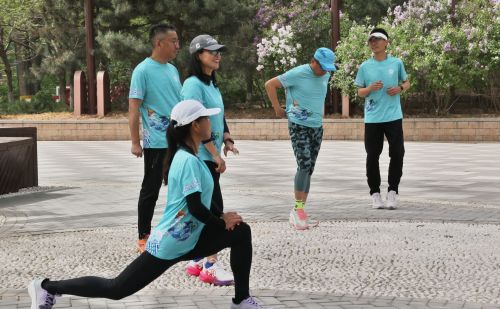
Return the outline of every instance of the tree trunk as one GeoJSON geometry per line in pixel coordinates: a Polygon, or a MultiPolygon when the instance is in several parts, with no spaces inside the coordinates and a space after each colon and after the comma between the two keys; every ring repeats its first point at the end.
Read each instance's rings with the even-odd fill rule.
{"type": "Polygon", "coordinates": [[[66,75],[64,69],[59,75],[59,102],[65,104],[66,100],[66,90],[65,92],[66,84],[66,75]]]}
{"type": "MultiPolygon", "coordinates": [[[[246,85],[246,96],[245,103],[247,104],[251,103],[252,99],[253,89],[253,72],[249,71],[248,69],[245,75],[246,85]]],[[[253,71],[253,69],[251,70],[253,71]]]]}
{"type": "Polygon", "coordinates": [[[6,44],[4,36],[4,30],[0,25],[0,58],[2,61],[4,65],[4,71],[6,75],[7,80],[8,94],[8,102],[10,103],[14,102],[14,98],[13,81],[11,66],[8,58],[6,44]]]}
{"type": "Polygon", "coordinates": [[[4,65],[4,71],[6,75],[7,80],[8,98],[8,102],[10,103],[14,102],[14,97],[13,78],[12,71],[10,65],[10,63],[8,59],[6,51],[1,48],[0,49],[0,58],[1,58],[4,65]]]}
{"type": "Polygon", "coordinates": [[[37,93],[40,87],[40,83],[33,75],[30,71],[30,69],[36,61],[36,59],[25,60],[28,58],[23,49],[23,46],[14,43],[17,66],[16,65],[17,73],[18,87],[20,96],[29,96],[33,95],[37,93]]]}

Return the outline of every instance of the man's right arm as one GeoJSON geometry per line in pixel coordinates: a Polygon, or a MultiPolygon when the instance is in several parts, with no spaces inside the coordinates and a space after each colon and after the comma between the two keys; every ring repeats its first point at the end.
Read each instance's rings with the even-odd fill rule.
{"type": "Polygon", "coordinates": [[[358,90],[357,92],[360,97],[366,97],[373,91],[379,90],[383,88],[383,84],[381,81],[378,81],[374,82],[367,87],[362,88],[358,88],[358,90]]]}
{"type": "Polygon", "coordinates": [[[132,145],[131,149],[131,153],[137,157],[142,157],[143,150],[140,143],[139,126],[139,114],[140,116],[139,108],[143,101],[139,99],[129,98],[129,123],[130,133],[132,145]]]}
{"type": "Polygon", "coordinates": [[[265,85],[266,92],[274,110],[275,110],[276,116],[282,118],[286,118],[286,113],[284,109],[280,106],[277,94],[277,90],[278,88],[282,88],[282,85],[278,77],[274,77],[266,82],[265,85]]]}

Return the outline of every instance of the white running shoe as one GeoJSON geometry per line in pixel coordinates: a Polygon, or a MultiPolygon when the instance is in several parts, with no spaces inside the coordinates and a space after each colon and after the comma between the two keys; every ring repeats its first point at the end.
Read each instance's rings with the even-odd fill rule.
{"type": "Polygon", "coordinates": [[[217,286],[225,286],[234,284],[234,278],[233,273],[224,269],[218,265],[220,263],[216,262],[211,266],[206,269],[204,262],[203,267],[199,275],[199,279],[203,282],[216,285],[217,286]]]}
{"type": "Polygon", "coordinates": [[[393,210],[397,208],[398,204],[398,198],[397,200],[398,195],[397,195],[396,191],[392,190],[387,193],[387,209],[393,210]]]}
{"type": "MultiPolygon", "coordinates": [[[[236,304],[232,303],[230,309],[264,309],[264,307],[260,305],[254,297],[250,296],[242,301],[240,304],[236,304]]],[[[266,308],[269,309],[271,308],[266,308]]]]}
{"type": "Polygon", "coordinates": [[[50,293],[43,289],[41,285],[44,279],[36,279],[31,282],[28,286],[28,292],[32,300],[31,309],[51,309],[56,302],[55,296],[59,296],[50,293]]]}
{"type": "Polygon", "coordinates": [[[309,228],[308,224],[307,223],[307,215],[304,209],[297,209],[293,208],[290,213],[289,220],[290,224],[297,230],[305,230],[309,228]]]}
{"type": "Polygon", "coordinates": [[[372,199],[372,208],[377,209],[384,209],[384,204],[381,196],[379,192],[376,192],[371,195],[372,199]]]}

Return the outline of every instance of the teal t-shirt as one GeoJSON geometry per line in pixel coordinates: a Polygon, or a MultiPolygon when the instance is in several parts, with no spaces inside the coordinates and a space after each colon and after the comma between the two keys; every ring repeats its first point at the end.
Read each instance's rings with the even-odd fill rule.
{"type": "Polygon", "coordinates": [[[277,77],[286,91],[286,111],[289,121],[298,124],[309,127],[321,127],[323,121],[324,107],[330,73],[328,72],[322,76],[315,75],[309,64],[304,64],[288,71],[277,77]]]}
{"type": "MultiPolygon", "coordinates": [[[[211,81],[209,86],[195,76],[191,76],[184,81],[181,93],[182,100],[193,99],[199,101],[207,108],[220,108],[221,112],[215,115],[210,116],[212,135],[213,141],[219,155],[223,143],[224,123],[224,107],[221,94],[218,88],[214,86],[211,81]]],[[[203,144],[199,148],[199,152],[198,156],[203,160],[208,161],[214,161],[213,157],[203,144]]]]}
{"type": "Polygon", "coordinates": [[[371,58],[362,63],[357,73],[355,81],[355,85],[359,87],[367,87],[372,83],[381,80],[383,84],[383,88],[377,91],[373,91],[365,98],[364,119],[365,123],[379,123],[392,121],[404,118],[403,117],[400,101],[400,93],[393,96],[387,95],[387,89],[391,87],[398,86],[408,78],[403,64],[400,59],[388,55],[386,59],[382,61],[378,61],[373,58],[371,58]]]}
{"type": "Polygon", "coordinates": [[[182,87],[177,69],[171,63],[162,64],[150,58],[146,58],[133,70],[130,87],[129,98],[138,99],[142,100],[140,110],[143,128],[143,148],[167,148],[166,131],[169,121],[171,110],[180,100],[180,91],[182,87]]]}
{"type": "Polygon", "coordinates": [[[163,216],[158,225],[154,228],[149,237],[146,246],[146,250],[155,257],[168,260],[174,259],[187,253],[193,249],[198,241],[199,237],[204,226],[204,224],[192,216],[188,209],[187,204],[186,197],[195,192],[201,192],[201,201],[208,210],[210,207],[214,184],[213,180],[207,165],[196,156],[181,148],[175,154],[169,171],[168,180],[167,204],[163,216]]]}

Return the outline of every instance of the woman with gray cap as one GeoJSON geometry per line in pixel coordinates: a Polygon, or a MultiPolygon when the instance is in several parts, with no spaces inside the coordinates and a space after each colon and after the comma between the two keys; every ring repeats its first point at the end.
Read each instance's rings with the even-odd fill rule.
{"type": "Polygon", "coordinates": [[[181,261],[186,261],[197,257],[213,254],[225,248],[231,248],[231,264],[235,277],[235,296],[232,301],[230,309],[263,309],[249,293],[249,279],[252,257],[251,229],[236,212],[227,212],[219,216],[210,211],[211,198],[214,186],[213,179],[206,165],[197,155],[200,142],[209,138],[211,133],[210,116],[220,113],[218,108],[207,109],[199,101],[187,100],[178,103],[171,111],[171,120],[167,130],[168,147],[164,165],[164,181],[168,186],[167,205],[162,218],[149,237],[146,246],[146,250],[121,272],[117,277],[112,279],[90,276],[66,280],[36,279],[29,284],[28,291],[32,301],[31,309],[50,309],[54,306],[56,297],[65,294],[94,298],[98,297],[117,300],[129,296],[145,287],[172,266],[181,261]]]}
{"type": "MultiPolygon", "coordinates": [[[[181,94],[182,100],[191,99],[199,101],[207,108],[220,108],[222,113],[210,116],[212,135],[200,145],[199,156],[207,165],[212,175],[214,182],[214,190],[212,200],[211,210],[218,215],[223,215],[223,200],[219,182],[220,176],[226,169],[225,162],[221,157],[221,149],[224,144],[224,155],[230,150],[237,155],[238,151],[234,146],[234,142],[229,132],[224,116],[224,106],[222,97],[217,84],[215,72],[220,68],[221,54],[225,47],[217,42],[212,36],[206,34],[195,37],[191,42],[189,48],[191,59],[187,78],[184,82],[181,94]]],[[[201,281],[216,285],[231,285],[234,281],[233,274],[221,267],[217,261],[217,254],[206,258],[201,256],[189,263],[186,268],[187,275],[198,276],[201,281]]]]}

